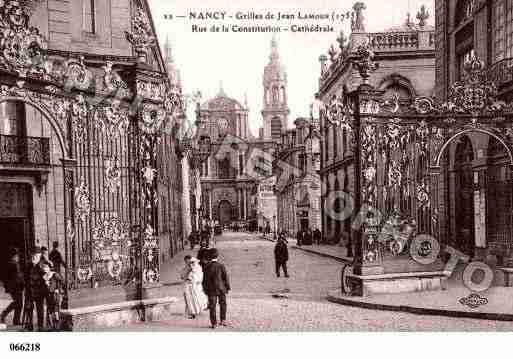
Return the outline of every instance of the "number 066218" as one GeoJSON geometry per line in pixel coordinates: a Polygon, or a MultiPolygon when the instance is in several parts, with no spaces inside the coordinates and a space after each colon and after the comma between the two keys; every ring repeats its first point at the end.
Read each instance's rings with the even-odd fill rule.
{"type": "Polygon", "coordinates": [[[35,352],[40,351],[40,343],[10,343],[10,351],[23,352],[35,352]]]}

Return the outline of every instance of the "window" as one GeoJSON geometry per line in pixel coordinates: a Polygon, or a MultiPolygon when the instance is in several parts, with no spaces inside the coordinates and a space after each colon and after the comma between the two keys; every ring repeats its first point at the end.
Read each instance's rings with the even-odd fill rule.
{"type": "Polygon", "coordinates": [[[25,105],[21,102],[4,102],[0,104],[0,134],[7,135],[21,136],[25,136],[25,105]]]}
{"type": "Polygon", "coordinates": [[[513,57],[513,0],[494,0],[492,7],[492,58],[494,62],[499,61],[505,58],[513,57]]]}
{"type": "Polygon", "coordinates": [[[230,162],[228,158],[224,158],[218,162],[218,178],[221,179],[226,179],[230,178],[230,162]]]}
{"type": "Polygon", "coordinates": [[[95,33],[96,31],[95,16],[95,0],[83,0],[83,30],[86,32],[91,33],[95,33]]]}
{"type": "Polygon", "coordinates": [[[299,168],[301,175],[304,175],[306,170],[306,158],[304,154],[299,154],[299,158],[298,156],[299,162],[299,168]]]}
{"type": "Polygon", "coordinates": [[[456,25],[460,24],[473,16],[473,14],[475,6],[475,0],[463,0],[459,2],[458,1],[457,9],[458,9],[456,17],[456,25]]]}

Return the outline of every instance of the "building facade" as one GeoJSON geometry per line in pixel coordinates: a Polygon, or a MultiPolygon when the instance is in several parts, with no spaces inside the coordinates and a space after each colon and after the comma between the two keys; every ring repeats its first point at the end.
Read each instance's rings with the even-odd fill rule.
{"type": "Polygon", "coordinates": [[[279,231],[285,231],[294,236],[299,230],[314,229],[322,229],[321,217],[321,185],[319,173],[320,167],[320,136],[318,123],[306,118],[298,118],[295,122],[295,128],[287,130],[282,136],[281,146],[274,163],[274,167],[277,177],[275,189],[278,202],[277,226],[279,231]]]}
{"type": "Polygon", "coordinates": [[[127,0],[112,2],[85,0],[69,2],[40,1],[5,1],[0,4],[1,28],[6,37],[2,45],[0,72],[1,91],[0,96],[0,233],[12,233],[7,241],[2,241],[0,252],[7,253],[10,246],[18,248],[25,263],[34,246],[50,247],[56,241],[66,261],[65,277],[71,306],[80,305],[82,299],[95,297],[101,289],[116,289],[126,297],[127,291],[135,290],[135,283],[158,283],[161,263],[183,248],[181,212],[181,175],[180,156],[174,131],[178,126],[182,106],[180,94],[169,79],[164,58],[159,48],[147,2],[127,0]],[[136,258],[143,258],[138,271],[136,258]]]}
{"type": "Polygon", "coordinates": [[[273,218],[272,210],[276,208],[275,198],[271,196],[262,202],[259,183],[272,175],[272,160],[282,133],[286,125],[289,111],[286,98],[287,90],[286,73],[279,60],[277,43],[274,38],[271,43],[271,52],[269,64],[265,67],[263,78],[264,108],[262,112],[264,125],[260,137],[254,137],[250,131],[248,121],[249,109],[245,100],[244,106],[238,101],[226,95],[221,84],[218,95],[200,105],[198,112],[198,130],[196,136],[207,138],[211,143],[211,155],[200,165],[201,199],[202,216],[219,222],[223,225],[228,225],[234,222],[245,222],[256,230],[259,221],[273,218]]]}
{"type": "MultiPolygon", "coordinates": [[[[368,79],[370,85],[382,92],[385,100],[397,99],[400,105],[411,103],[418,96],[432,96],[434,91],[435,51],[434,28],[426,23],[428,15],[424,9],[417,14],[418,22],[414,23],[409,15],[404,24],[378,33],[368,33],[362,20],[365,7],[364,3],[355,3],[353,11],[357,15],[352,24],[352,32],[347,39],[342,32],[337,39],[339,46],[337,50],[333,45],[329,50],[329,58],[322,54],[320,58],[321,68],[318,98],[326,106],[332,99],[340,94],[346,94],[357,89],[362,79],[353,64],[357,57],[356,50],[362,43],[368,43],[379,65],[368,79]]],[[[334,200],[330,194],[342,191],[353,196],[356,184],[354,154],[354,141],[349,127],[323,120],[321,124],[321,139],[322,157],[321,161],[322,203],[323,210],[322,225],[324,239],[332,243],[343,241],[351,252],[350,245],[352,241],[351,216],[336,215],[348,204],[341,200],[334,200]]]]}
{"type": "Polygon", "coordinates": [[[256,201],[257,199],[257,218],[259,230],[264,231],[268,229],[272,232],[276,232],[277,220],[277,198],[275,193],[276,177],[272,176],[264,179],[258,184],[256,201]]]}

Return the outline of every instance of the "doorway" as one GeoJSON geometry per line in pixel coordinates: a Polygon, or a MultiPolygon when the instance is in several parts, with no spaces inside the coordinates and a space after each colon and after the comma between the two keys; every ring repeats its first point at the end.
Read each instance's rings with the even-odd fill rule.
{"type": "Polygon", "coordinates": [[[225,200],[220,202],[219,207],[219,221],[222,226],[230,224],[232,221],[232,205],[227,201],[225,200]]]}
{"type": "Polygon", "coordinates": [[[10,259],[9,257],[12,252],[12,248],[18,251],[22,268],[24,268],[24,264],[27,259],[28,251],[27,245],[28,239],[28,220],[25,218],[17,218],[14,217],[10,218],[0,218],[0,273],[5,273],[6,265],[10,259]]]}
{"type": "Polygon", "coordinates": [[[472,165],[474,157],[471,141],[467,136],[463,136],[457,147],[456,152],[455,164],[456,186],[455,196],[456,200],[455,206],[456,212],[455,221],[456,227],[456,245],[462,252],[472,257],[474,256],[475,242],[475,225],[474,202],[474,177],[472,165]]]}
{"type": "Polygon", "coordinates": [[[33,243],[32,226],[32,188],[29,184],[0,182],[0,270],[3,270],[8,260],[8,256],[11,248],[16,248],[20,255],[20,260],[23,265],[28,259],[29,252],[32,248],[33,243]]]}

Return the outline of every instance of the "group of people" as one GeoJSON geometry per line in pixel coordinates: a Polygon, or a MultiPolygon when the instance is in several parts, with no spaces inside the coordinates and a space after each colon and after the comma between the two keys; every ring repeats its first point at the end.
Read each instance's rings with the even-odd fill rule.
{"type": "Polygon", "coordinates": [[[322,235],[321,231],[317,228],[316,227],[313,231],[310,229],[302,229],[298,231],[296,237],[298,246],[307,245],[317,244],[317,245],[321,244],[322,236],[322,235]]]}
{"type": "Polygon", "coordinates": [[[33,331],[33,313],[35,307],[37,315],[37,330],[51,329],[59,329],[59,314],[62,303],[64,290],[61,271],[65,265],[63,258],[58,249],[58,242],[53,242],[53,250],[49,253],[46,247],[36,247],[32,252],[29,263],[23,265],[19,251],[14,248],[10,250],[8,263],[1,279],[6,292],[11,296],[12,301],[6,309],[0,314],[0,323],[5,323],[7,316],[14,311],[12,323],[16,326],[22,326],[27,330],[33,331]],[[46,328],[45,325],[45,308],[46,310],[46,328]]]}
{"type": "Polygon", "coordinates": [[[220,311],[220,326],[227,326],[226,318],[227,310],[227,305],[226,296],[231,289],[228,274],[223,263],[219,262],[219,251],[215,248],[208,248],[207,243],[202,243],[196,258],[189,255],[184,257],[185,265],[180,274],[181,279],[184,281],[184,290],[185,310],[190,319],[195,319],[203,311],[208,309],[210,313],[211,328],[214,329],[218,326],[217,315],[217,303],[219,303],[220,311]]]}

